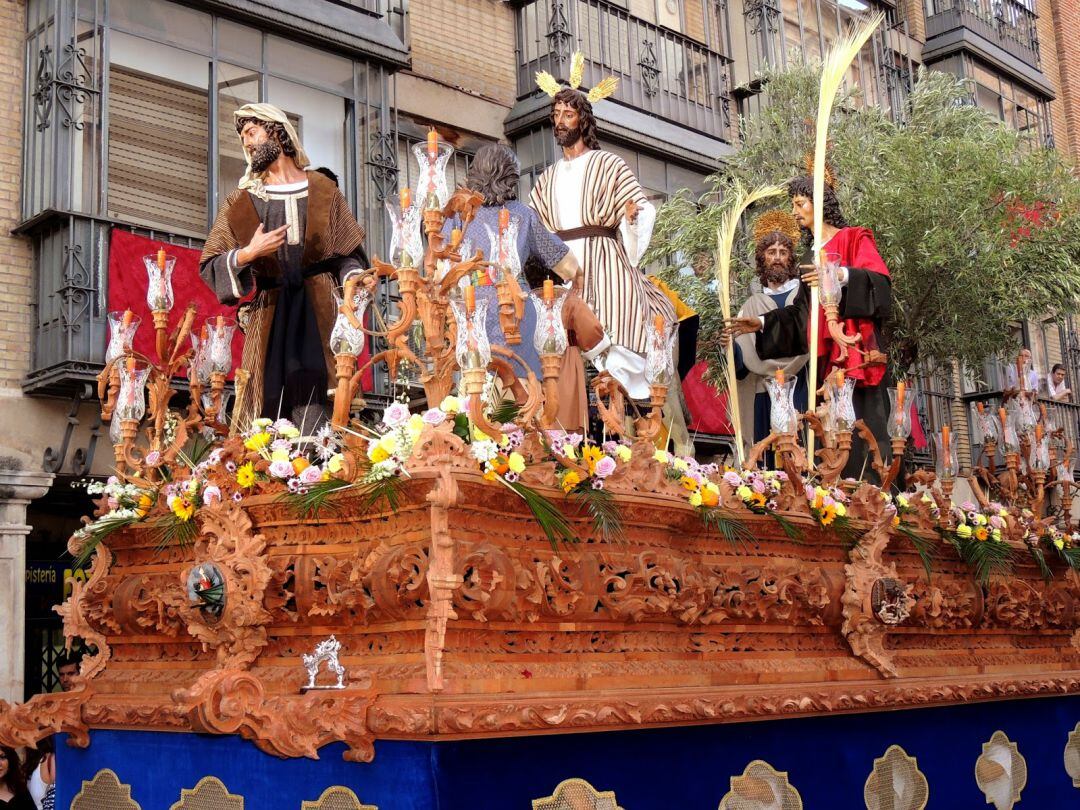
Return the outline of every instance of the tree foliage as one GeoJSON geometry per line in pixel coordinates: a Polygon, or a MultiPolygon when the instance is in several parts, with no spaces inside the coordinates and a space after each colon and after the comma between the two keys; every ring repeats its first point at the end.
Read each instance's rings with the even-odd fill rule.
{"type": "MultiPolygon", "coordinates": [[[[972,368],[1010,348],[1009,322],[1076,310],[1080,301],[1080,185],[1058,153],[1011,129],[971,103],[969,86],[950,74],[920,69],[900,125],[878,108],[860,105],[852,93],[838,100],[830,127],[830,163],[838,179],[838,192],[847,222],[871,228],[893,277],[894,318],[888,329],[891,358],[898,372],[907,372],[917,361],[927,365],[956,359],[972,368]]],[[[709,360],[715,377],[723,361],[715,341],[719,323],[717,295],[706,288],[701,277],[680,275],[675,268],[693,265],[711,279],[717,227],[723,214],[725,189],[737,179],[749,186],[780,182],[804,171],[803,156],[811,149],[820,65],[801,63],[765,76],[769,101],[757,116],[741,121],[740,146],[722,173],[711,178],[709,192],[698,199],[683,191],[661,207],[648,260],[667,267],[663,274],[702,314],[702,356],[709,360]]],[[[752,272],[753,248],[745,232],[733,258],[743,289],[733,291],[733,301],[743,301],[752,272]]],[[[786,199],[765,205],[787,205],[786,199]]]]}

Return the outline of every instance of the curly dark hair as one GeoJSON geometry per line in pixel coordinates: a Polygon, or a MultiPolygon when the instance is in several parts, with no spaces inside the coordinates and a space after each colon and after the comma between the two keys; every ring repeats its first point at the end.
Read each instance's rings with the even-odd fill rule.
{"type": "Polygon", "coordinates": [[[469,167],[466,177],[465,183],[468,188],[483,195],[485,206],[500,206],[511,200],[517,200],[520,168],[517,156],[509,147],[498,143],[484,145],[478,150],[469,167]]]}
{"type": "MultiPolygon", "coordinates": [[[[833,188],[826,184],[824,188],[822,217],[824,222],[837,228],[844,228],[849,226],[842,213],[838,199],[833,188]]],[[[800,196],[813,199],[813,177],[803,175],[795,178],[788,183],[787,191],[790,200],[800,196]]],[[[802,228],[805,243],[807,234],[812,242],[813,236],[808,229],[802,228]]]]}
{"type": "Polygon", "coordinates": [[[796,272],[795,263],[795,245],[789,236],[779,231],[772,231],[764,236],[755,246],[755,272],[762,285],[766,286],[766,251],[774,245],[779,244],[787,248],[790,253],[789,278],[793,277],[796,272]]]}
{"type": "Polygon", "coordinates": [[[592,105],[584,94],[577,90],[566,86],[554,96],[552,102],[552,114],[554,110],[554,106],[560,102],[573,108],[579,114],[579,125],[581,133],[581,137],[587,149],[600,149],[598,137],[596,119],[592,109],[592,105]]]}
{"type": "Polygon", "coordinates": [[[22,763],[15,749],[7,746],[0,746],[0,753],[6,758],[8,765],[3,781],[16,798],[23,797],[26,793],[26,784],[22,768],[22,763]]]}
{"type": "Polygon", "coordinates": [[[264,129],[268,136],[275,139],[281,146],[283,154],[291,158],[296,158],[297,150],[282,124],[278,122],[268,121],[252,116],[238,118],[236,122],[236,130],[239,135],[248,123],[252,123],[264,129]]]}

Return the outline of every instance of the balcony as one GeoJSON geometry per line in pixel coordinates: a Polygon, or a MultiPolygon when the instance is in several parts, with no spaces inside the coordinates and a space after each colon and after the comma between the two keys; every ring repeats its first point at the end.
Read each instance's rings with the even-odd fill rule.
{"type": "Polygon", "coordinates": [[[721,19],[702,13],[695,20],[688,10],[684,33],[639,18],[617,4],[606,0],[531,0],[517,4],[518,95],[521,100],[535,93],[534,74],[542,69],[561,79],[568,77],[571,53],[580,49],[585,55],[585,86],[591,86],[610,74],[620,79],[615,102],[727,143],[732,141],[729,92],[731,59],[715,50],[710,43],[721,42],[721,19]]]}
{"type": "Polygon", "coordinates": [[[1036,70],[1040,70],[1040,60],[1037,27],[1037,16],[1028,6],[1034,6],[1034,0],[928,0],[926,23],[927,48],[931,48],[931,41],[936,37],[943,36],[959,29],[966,29],[1036,70]]]}

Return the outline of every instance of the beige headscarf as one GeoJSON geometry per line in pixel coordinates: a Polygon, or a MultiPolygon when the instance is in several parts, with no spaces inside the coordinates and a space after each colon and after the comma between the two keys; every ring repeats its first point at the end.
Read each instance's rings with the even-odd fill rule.
{"type": "MultiPolygon", "coordinates": [[[[263,103],[252,103],[244,105],[234,112],[234,121],[243,118],[254,118],[264,121],[282,124],[296,151],[294,161],[299,169],[305,169],[311,162],[303,148],[297,133],[285,113],[276,106],[263,103]]],[[[265,200],[265,192],[261,175],[254,174],[251,167],[251,157],[245,149],[244,153],[248,168],[238,184],[239,189],[244,189],[265,200]]]]}

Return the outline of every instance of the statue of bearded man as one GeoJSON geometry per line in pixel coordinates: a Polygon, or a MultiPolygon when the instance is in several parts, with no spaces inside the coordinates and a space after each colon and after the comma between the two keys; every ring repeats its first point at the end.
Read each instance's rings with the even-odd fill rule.
{"type": "Polygon", "coordinates": [[[258,416],[291,418],[303,432],[310,432],[327,417],[328,382],[334,377],[334,361],[327,342],[336,316],[332,291],[348,272],[368,266],[363,247],[364,233],[335,182],[317,171],[305,171],[310,162],[292,125],[283,111],[269,104],[246,104],[234,113],[236,129],[249,165],[246,172],[220,209],[200,259],[200,274],[222,303],[234,304],[255,290],[247,326],[242,363],[237,375],[237,397],[232,424],[244,429],[258,416]]]}

